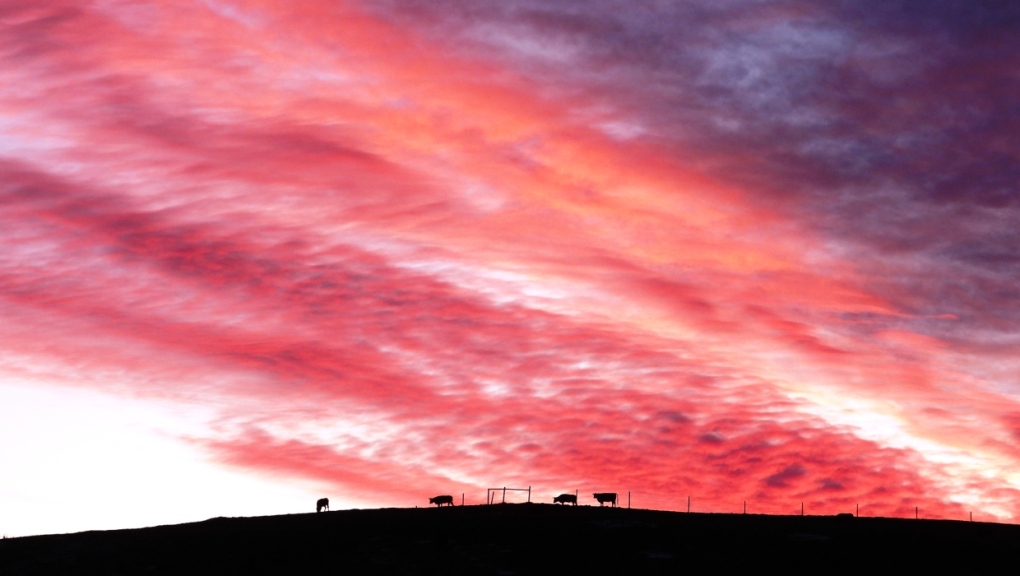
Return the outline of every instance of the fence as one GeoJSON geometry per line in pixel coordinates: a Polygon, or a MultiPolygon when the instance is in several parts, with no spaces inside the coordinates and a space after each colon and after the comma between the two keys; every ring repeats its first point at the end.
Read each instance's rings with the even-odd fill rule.
{"type": "MultiPolygon", "coordinates": [[[[883,508],[882,512],[868,513],[867,505],[842,503],[801,501],[789,502],[773,500],[699,498],[695,495],[678,497],[652,493],[636,493],[629,491],[617,493],[617,507],[695,513],[756,514],[772,515],[829,516],[840,514],[852,514],[856,517],[873,515],[877,517],[922,519],[919,506],[910,506],[914,510],[901,509],[895,512],[883,508]]],[[[518,504],[521,500],[532,501],[534,486],[523,488],[500,487],[487,489],[486,504],[507,503],[508,492],[526,494],[525,498],[517,499],[518,504]]],[[[577,489],[570,491],[577,497],[578,505],[599,506],[592,493],[583,494],[577,489]]],[[[553,497],[563,492],[547,490],[543,487],[538,494],[549,493],[549,497],[539,496],[541,502],[552,503],[553,497]]],[[[974,512],[970,512],[960,520],[974,521],[974,512]]],[[[937,515],[940,519],[945,517],[937,515]]]]}
{"type": "Polygon", "coordinates": [[[495,497],[502,492],[502,498],[500,503],[506,503],[506,491],[517,492],[527,492],[527,502],[531,503],[531,485],[527,488],[509,488],[505,487],[499,488],[491,488],[487,489],[487,498],[486,500],[487,504],[493,504],[495,497]]]}

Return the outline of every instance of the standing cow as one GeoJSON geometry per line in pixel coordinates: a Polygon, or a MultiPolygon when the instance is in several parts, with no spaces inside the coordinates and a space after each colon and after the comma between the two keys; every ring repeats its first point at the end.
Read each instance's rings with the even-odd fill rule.
{"type": "Polygon", "coordinates": [[[554,497],[554,504],[567,504],[569,503],[575,506],[577,505],[577,496],[572,494],[561,494],[558,496],[554,497]]]}
{"type": "Polygon", "coordinates": [[[328,498],[322,498],[317,501],[316,508],[316,512],[321,512],[324,510],[329,511],[329,502],[328,498]]]}
{"type": "Polygon", "coordinates": [[[605,503],[611,503],[611,506],[615,507],[617,502],[617,493],[596,493],[592,495],[598,501],[601,507],[605,503]]]}
{"type": "Polygon", "coordinates": [[[436,504],[438,508],[445,504],[450,506],[454,506],[453,500],[453,496],[449,495],[440,495],[429,499],[430,504],[436,504]]]}

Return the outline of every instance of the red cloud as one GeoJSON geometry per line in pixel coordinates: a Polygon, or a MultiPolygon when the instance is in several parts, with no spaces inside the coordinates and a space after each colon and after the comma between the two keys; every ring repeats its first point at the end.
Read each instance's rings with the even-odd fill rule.
{"type": "MultiPolygon", "coordinates": [[[[1013,520],[1015,489],[1000,468],[1015,462],[1016,402],[988,371],[1011,361],[1011,349],[972,339],[967,331],[998,330],[994,322],[948,321],[923,282],[901,286],[889,278],[923,276],[924,261],[855,259],[850,237],[832,238],[811,219],[821,210],[792,178],[760,158],[801,158],[750,129],[755,141],[739,147],[693,118],[677,120],[660,100],[659,72],[634,66],[647,82],[621,82],[626,53],[604,54],[605,76],[549,61],[545,64],[578,84],[561,84],[511,48],[475,51],[377,8],[333,2],[177,5],[149,2],[134,11],[100,7],[8,5],[0,15],[0,77],[9,88],[0,117],[13,136],[0,142],[0,308],[0,348],[31,366],[46,366],[70,385],[91,385],[117,393],[210,407],[215,414],[204,435],[181,434],[228,466],[325,482],[385,504],[410,504],[426,493],[479,492],[490,484],[534,486],[540,491],[630,491],[648,505],[675,509],[690,495],[702,510],[737,510],[744,499],[761,512],[843,512],[860,503],[865,513],[961,518],[972,505],[1013,520]],[[706,134],[704,147],[687,140],[687,131],[706,134]]],[[[552,18],[533,28],[577,39],[582,60],[592,31],[616,29],[595,9],[590,19],[552,18]]],[[[745,21],[714,13],[721,23],[761,31],[780,16],[745,21]]],[[[838,185],[837,175],[797,163],[810,182],[838,185]]],[[[685,97],[696,103],[707,88],[694,82],[685,97]]],[[[746,121],[743,99],[734,101],[734,120],[746,121]]]]}

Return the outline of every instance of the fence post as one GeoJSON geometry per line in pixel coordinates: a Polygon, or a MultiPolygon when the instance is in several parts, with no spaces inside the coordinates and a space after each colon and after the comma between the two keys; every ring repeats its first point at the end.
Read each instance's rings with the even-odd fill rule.
{"type": "Polygon", "coordinates": [[[632,508],[631,507],[631,493],[632,492],[628,491],[628,509],[632,508]]]}
{"type": "Polygon", "coordinates": [[[803,518],[804,514],[804,504],[802,501],[801,510],[801,515],[803,518]]]}
{"type": "Polygon", "coordinates": [[[506,487],[503,487],[502,492],[502,503],[506,504],[505,503],[505,497],[506,487]]]}
{"type": "Polygon", "coordinates": [[[532,502],[531,501],[530,499],[531,497],[531,486],[529,486],[528,491],[528,503],[532,502]]]}
{"type": "Polygon", "coordinates": [[[691,503],[691,498],[692,497],[688,496],[687,503],[687,513],[690,513],[691,503]]]}

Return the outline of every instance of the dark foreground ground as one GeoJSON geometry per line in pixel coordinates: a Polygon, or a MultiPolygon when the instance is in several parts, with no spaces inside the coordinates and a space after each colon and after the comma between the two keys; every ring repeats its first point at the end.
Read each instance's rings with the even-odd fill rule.
{"type": "Polygon", "coordinates": [[[562,507],[542,503],[444,508],[355,510],[252,518],[217,518],[197,523],[139,529],[0,539],[0,575],[47,574],[680,574],[1001,574],[1015,571],[1020,547],[1020,526],[950,521],[680,513],[591,507],[562,507]]]}

